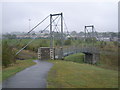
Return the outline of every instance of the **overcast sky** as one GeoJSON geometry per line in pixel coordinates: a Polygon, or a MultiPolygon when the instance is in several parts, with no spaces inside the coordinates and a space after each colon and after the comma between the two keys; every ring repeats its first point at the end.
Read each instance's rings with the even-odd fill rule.
{"type": "MultiPolygon", "coordinates": [[[[28,19],[31,19],[30,24],[31,28],[34,26],[50,14],[58,13],[63,12],[63,15],[65,19],[69,31],[75,31],[79,32],[84,30],[84,26],[87,25],[94,25],[96,30],[96,31],[101,32],[106,31],[110,31],[108,32],[114,31],[114,32],[118,31],[118,3],[116,2],[99,2],[95,1],[97,2],[28,2],[8,2],[2,3],[2,26],[3,33],[10,32],[18,32],[16,31],[23,32],[28,32],[29,30],[29,23],[28,19]]],[[[36,29],[36,31],[39,30],[43,29],[48,23],[49,25],[49,19],[36,29]]]]}

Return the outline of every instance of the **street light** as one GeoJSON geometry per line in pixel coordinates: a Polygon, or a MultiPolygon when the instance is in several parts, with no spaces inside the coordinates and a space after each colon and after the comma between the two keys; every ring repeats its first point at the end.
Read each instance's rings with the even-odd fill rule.
{"type": "Polygon", "coordinates": [[[31,28],[30,26],[30,23],[31,19],[29,19],[29,32],[31,28]]]}

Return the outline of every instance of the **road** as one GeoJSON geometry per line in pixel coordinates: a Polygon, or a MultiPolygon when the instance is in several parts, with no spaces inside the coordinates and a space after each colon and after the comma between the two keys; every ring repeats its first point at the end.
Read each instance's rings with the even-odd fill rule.
{"type": "Polygon", "coordinates": [[[3,88],[46,88],[47,82],[47,76],[48,72],[53,65],[54,64],[44,61],[35,60],[33,61],[37,63],[37,64],[28,68],[27,68],[24,70],[20,72],[19,72],[13,76],[4,81],[2,85],[3,88]]]}

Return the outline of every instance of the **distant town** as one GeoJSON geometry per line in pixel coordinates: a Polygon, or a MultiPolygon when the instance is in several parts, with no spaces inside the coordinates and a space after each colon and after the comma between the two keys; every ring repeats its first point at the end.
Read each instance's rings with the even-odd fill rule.
{"type": "MultiPolygon", "coordinates": [[[[29,34],[28,34],[24,32],[15,32],[7,33],[3,34],[2,39],[31,39],[36,37],[36,39],[47,39],[51,36],[50,35],[48,30],[44,32],[32,32],[29,34]]],[[[117,37],[120,36],[120,33],[114,32],[94,32],[97,33],[97,36],[94,36],[97,40],[102,41],[116,41],[120,42],[120,38],[117,37]]],[[[64,32],[64,38],[67,39],[73,37],[71,38],[78,39],[83,39],[85,37],[85,33],[83,32],[76,33],[78,32],[75,31],[70,32],[68,33],[69,32],[64,32]]],[[[59,38],[60,33],[58,32],[53,32],[54,36],[55,39],[59,38]]]]}

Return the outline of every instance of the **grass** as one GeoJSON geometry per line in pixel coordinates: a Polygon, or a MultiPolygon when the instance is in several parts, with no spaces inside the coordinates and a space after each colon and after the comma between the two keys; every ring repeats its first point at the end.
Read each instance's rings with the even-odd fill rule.
{"type": "Polygon", "coordinates": [[[84,59],[84,54],[82,53],[78,53],[76,54],[70,55],[65,57],[66,62],[67,61],[71,61],[81,63],[83,63],[84,59]]]}
{"type": "Polygon", "coordinates": [[[100,56],[100,66],[99,64],[100,67],[109,69],[118,70],[118,54],[114,54],[114,53],[110,55],[108,55],[101,53],[100,56]]]}
{"type": "Polygon", "coordinates": [[[7,68],[3,68],[2,71],[2,77],[3,75],[2,80],[4,80],[13,75],[20,71],[21,71],[26,68],[35,64],[36,63],[32,61],[34,60],[17,60],[16,64],[13,65],[7,68]]]}
{"type": "Polygon", "coordinates": [[[91,65],[87,64],[83,64],[72,62],[65,61],[59,60],[50,60],[49,62],[55,63],[54,64],[54,65],[48,74],[48,79],[47,77],[48,83],[47,87],[50,88],[118,88],[118,72],[113,70],[109,70],[107,69],[101,68],[91,65]]]}

